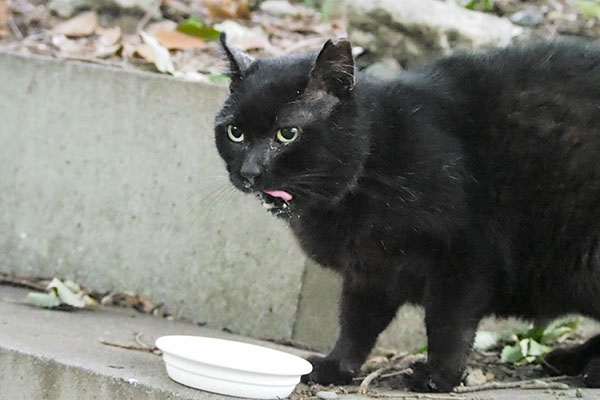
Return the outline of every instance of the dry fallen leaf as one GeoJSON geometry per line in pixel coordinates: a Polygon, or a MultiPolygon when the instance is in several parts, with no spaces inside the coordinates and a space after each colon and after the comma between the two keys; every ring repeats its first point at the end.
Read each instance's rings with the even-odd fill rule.
{"type": "Polygon", "coordinates": [[[8,10],[4,0],[0,0],[0,38],[5,37],[9,35],[8,25],[8,21],[9,17],[8,10]]]}
{"type": "Polygon", "coordinates": [[[104,28],[100,26],[96,28],[95,32],[98,37],[98,44],[105,47],[109,47],[115,45],[120,40],[122,35],[120,27],[116,26],[112,28],[104,28]]]}
{"type": "Polygon", "coordinates": [[[175,31],[178,25],[176,22],[169,20],[162,20],[160,21],[155,22],[148,24],[148,26],[143,30],[147,33],[154,36],[155,35],[157,31],[165,30],[170,31],[175,31]]]}
{"type": "Polygon", "coordinates": [[[247,0],[205,0],[204,3],[208,14],[208,18],[212,20],[235,19],[250,19],[250,13],[247,0]]]}
{"type": "Polygon", "coordinates": [[[145,43],[150,46],[154,57],[153,63],[160,72],[174,74],[174,66],[170,57],[169,51],[158,42],[156,38],[142,31],[140,35],[145,43]]]}
{"type": "Polygon", "coordinates": [[[64,34],[65,36],[72,37],[80,37],[92,35],[98,26],[98,17],[96,11],[87,11],[76,16],[55,26],[53,30],[54,33],[64,34]]]}
{"type": "Polygon", "coordinates": [[[94,47],[92,42],[86,39],[69,39],[62,34],[56,34],[51,36],[51,41],[52,45],[56,47],[60,52],[64,53],[64,55],[69,54],[78,54],[82,55],[87,53],[91,51],[94,47]]]}
{"type": "Polygon", "coordinates": [[[361,368],[361,372],[370,373],[381,368],[390,366],[390,362],[388,358],[384,356],[375,356],[370,358],[365,362],[361,368]]]}
{"type": "Polygon", "coordinates": [[[116,45],[105,47],[103,47],[97,48],[93,55],[94,57],[101,58],[108,58],[112,56],[117,55],[122,51],[123,47],[123,45],[119,44],[114,44],[116,45]]]}
{"type": "Polygon", "coordinates": [[[213,26],[214,28],[227,34],[227,42],[239,49],[246,51],[251,50],[265,50],[269,52],[273,49],[264,30],[259,27],[248,28],[234,21],[229,20],[213,26]]]}
{"type": "Polygon", "coordinates": [[[136,309],[138,311],[145,313],[150,313],[154,311],[160,305],[156,305],[146,298],[140,295],[128,292],[118,292],[114,293],[111,293],[105,296],[101,300],[101,305],[108,305],[117,306],[136,309]]]}
{"type": "Polygon", "coordinates": [[[134,51],[134,55],[136,55],[142,58],[146,61],[150,63],[154,63],[155,60],[155,56],[151,46],[145,43],[143,43],[135,46],[134,51]]]}
{"type": "Polygon", "coordinates": [[[195,48],[206,48],[207,46],[205,42],[201,39],[193,37],[183,33],[176,31],[160,30],[155,33],[156,38],[160,44],[168,49],[179,49],[181,50],[195,48]]]}

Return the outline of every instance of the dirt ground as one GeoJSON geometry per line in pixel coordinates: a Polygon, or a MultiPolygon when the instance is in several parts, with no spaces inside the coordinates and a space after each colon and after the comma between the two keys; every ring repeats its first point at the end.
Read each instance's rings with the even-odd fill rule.
{"type": "MultiPolygon", "coordinates": [[[[126,68],[136,68],[154,71],[160,70],[185,79],[200,81],[222,81],[223,64],[219,47],[215,40],[214,29],[226,29],[237,33],[228,39],[235,46],[256,55],[276,55],[317,48],[328,38],[346,36],[346,28],[343,18],[343,6],[334,7],[326,16],[318,6],[305,8],[306,0],[293,0],[285,10],[275,10],[260,6],[260,1],[238,0],[162,0],[158,14],[111,8],[90,11],[80,10],[68,19],[60,18],[51,11],[44,0],[0,0],[0,50],[46,55],[80,60],[126,68]],[[208,29],[191,36],[177,30],[191,17],[208,29]],[[159,47],[144,38],[141,31],[157,39],[159,47]]],[[[577,6],[579,0],[489,0],[489,7],[485,11],[510,20],[525,27],[527,32],[522,38],[550,38],[558,35],[594,38],[600,37],[600,24],[598,16],[577,6]]],[[[448,0],[466,4],[467,0],[448,0]]],[[[485,8],[481,5],[473,8],[481,10],[485,8]]],[[[338,4],[339,0],[333,0],[329,3],[338,4]]]]}

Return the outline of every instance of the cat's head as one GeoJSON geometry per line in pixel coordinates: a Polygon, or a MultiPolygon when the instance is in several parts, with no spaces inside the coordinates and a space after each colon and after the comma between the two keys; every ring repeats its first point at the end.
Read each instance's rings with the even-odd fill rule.
{"type": "Polygon", "coordinates": [[[350,44],[347,40],[327,41],[319,53],[256,59],[239,50],[227,45],[225,36],[221,35],[221,42],[230,64],[230,95],[215,120],[215,134],[217,149],[226,163],[231,182],[240,190],[260,194],[264,200],[288,207],[337,201],[355,185],[368,151],[368,139],[355,128],[357,115],[354,64],[350,44]]]}

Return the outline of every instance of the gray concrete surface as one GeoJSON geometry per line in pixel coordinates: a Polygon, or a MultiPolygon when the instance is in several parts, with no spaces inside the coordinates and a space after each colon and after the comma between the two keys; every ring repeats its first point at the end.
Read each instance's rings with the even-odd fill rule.
{"type": "MultiPolygon", "coordinates": [[[[240,337],[178,321],[171,321],[138,313],[132,310],[102,308],[92,311],[66,312],[46,310],[9,302],[24,300],[27,291],[0,286],[0,400],[26,399],[30,400],[47,399],[83,400],[88,399],[213,399],[221,397],[188,388],[171,381],[166,374],[161,357],[148,353],[122,349],[101,344],[101,340],[122,344],[136,345],[134,338],[137,333],[144,333],[140,340],[151,346],[159,336],[171,334],[183,334],[226,338],[236,340],[240,337]]],[[[266,343],[266,345],[280,349],[284,347],[266,343]]],[[[265,344],[255,340],[243,339],[250,342],[265,344]]],[[[305,353],[291,350],[300,355],[305,353]]]]}
{"type": "MultiPolygon", "coordinates": [[[[13,400],[17,399],[38,400],[138,399],[153,400],[179,399],[183,400],[226,399],[225,397],[185,387],[169,380],[160,357],[149,353],[112,347],[102,344],[101,340],[122,344],[135,345],[135,335],[142,332],[141,341],[151,345],[160,336],[170,334],[182,334],[218,337],[249,342],[275,348],[303,356],[308,355],[304,351],[212,330],[181,321],[173,321],[141,314],[131,310],[110,308],[72,312],[51,311],[17,303],[25,297],[27,290],[0,286],[0,400],[13,400]]],[[[570,399],[576,397],[574,388],[569,390],[549,391],[496,390],[457,396],[458,400],[570,399]]],[[[600,390],[581,389],[585,399],[600,398],[600,390]]],[[[387,392],[379,391],[395,398],[415,398],[413,394],[401,392],[387,392]]],[[[365,400],[370,397],[354,395],[341,395],[341,400],[365,400]]]]}
{"type": "Polygon", "coordinates": [[[220,106],[226,94],[224,86],[185,82],[157,74],[119,70],[87,64],[36,57],[25,57],[0,53],[0,193],[0,271],[25,275],[64,276],[100,290],[130,290],[166,304],[173,313],[247,335],[291,339],[305,260],[283,223],[267,215],[257,202],[234,190],[227,180],[224,166],[214,149],[212,127],[214,113],[220,106]]]}

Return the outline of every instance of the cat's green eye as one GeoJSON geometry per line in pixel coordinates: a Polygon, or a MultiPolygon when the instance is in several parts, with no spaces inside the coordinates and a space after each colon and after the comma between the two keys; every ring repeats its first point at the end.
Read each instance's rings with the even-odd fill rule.
{"type": "Polygon", "coordinates": [[[294,127],[286,127],[279,129],[277,132],[277,138],[280,142],[284,143],[288,143],[292,142],[298,138],[300,131],[298,128],[294,127]]]}
{"type": "Polygon", "coordinates": [[[234,125],[231,124],[227,126],[227,133],[230,140],[237,143],[242,142],[244,139],[244,135],[240,128],[234,125]]]}

